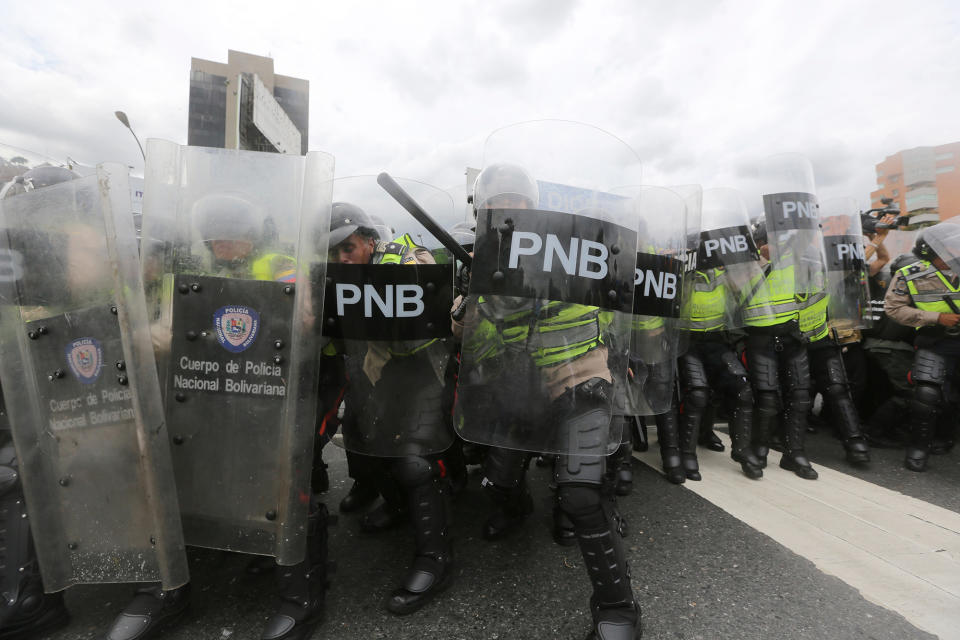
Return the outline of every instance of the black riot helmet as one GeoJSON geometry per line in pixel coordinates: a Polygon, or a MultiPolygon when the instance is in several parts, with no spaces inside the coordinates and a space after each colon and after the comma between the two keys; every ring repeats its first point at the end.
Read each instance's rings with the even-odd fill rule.
{"type": "Polygon", "coordinates": [[[344,202],[334,202],[332,206],[329,242],[329,249],[332,250],[351,235],[355,233],[376,240],[379,236],[375,223],[365,211],[356,205],[344,202]]]}
{"type": "Polygon", "coordinates": [[[889,269],[891,274],[896,274],[901,268],[917,262],[917,257],[910,253],[905,253],[899,255],[890,262],[889,269]]]}
{"type": "Polygon", "coordinates": [[[539,190],[536,183],[524,169],[517,165],[506,163],[496,163],[485,168],[478,176],[474,185],[473,201],[474,211],[490,207],[489,203],[494,198],[500,196],[510,196],[521,199],[525,203],[527,208],[535,208],[539,201],[539,190]]]}
{"type": "Polygon", "coordinates": [[[3,189],[3,197],[11,197],[23,193],[80,178],[78,174],[64,167],[50,166],[41,166],[32,169],[13,179],[12,183],[3,189]]]}
{"type": "Polygon", "coordinates": [[[923,229],[918,233],[912,251],[914,255],[923,260],[930,261],[938,257],[948,262],[951,255],[938,255],[937,247],[950,253],[950,243],[955,241],[958,231],[958,225],[952,222],[942,222],[923,229]]]}

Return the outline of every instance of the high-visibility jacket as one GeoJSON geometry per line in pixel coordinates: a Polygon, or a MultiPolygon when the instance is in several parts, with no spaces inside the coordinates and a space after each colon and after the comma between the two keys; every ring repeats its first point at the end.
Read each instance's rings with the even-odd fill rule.
{"type": "Polygon", "coordinates": [[[472,352],[476,361],[492,357],[512,347],[530,354],[537,367],[549,367],[573,361],[603,344],[603,329],[609,325],[612,315],[601,311],[599,307],[544,300],[531,300],[532,304],[512,313],[500,317],[492,312],[490,303],[482,295],[478,300],[477,311],[481,319],[474,328],[469,340],[464,342],[462,350],[472,352]]]}
{"type": "Polygon", "coordinates": [[[726,327],[726,309],[728,301],[728,290],[723,268],[716,268],[705,271],[698,270],[694,274],[693,291],[681,311],[681,316],[686,330],[701,332],[719,331],[726,327]]]}
{"type": "Polygon", "coordinates": [[[951,281],[927,260],[900,268],[898,274],[904,278],[914,306],[918,309],[940,313],[956,313],[944,299],[945,296],[950,299],[956,307],[960,308],[960,286],[954,287],[951,281]],[[920,291],[916,285],[916,280],[935,274],[943,286],[943,290],[933,291],[920,291]]]}
{"type": "Polygon", "coordinates": [[[749,284],[743,304],[745,325],[755,327],[775,326],[793,321],[798,321],[801,336],[811,342],[825,337],[828,333],[827,319],[828,295],[822,289],[809,292],[797,292],[795,285],[795,267],[792,265],[775,269],[769,264],[762,274],[755,276],[749,284]],[[766,287],[761,286],[761,279],[765,281],[766,287]]]}

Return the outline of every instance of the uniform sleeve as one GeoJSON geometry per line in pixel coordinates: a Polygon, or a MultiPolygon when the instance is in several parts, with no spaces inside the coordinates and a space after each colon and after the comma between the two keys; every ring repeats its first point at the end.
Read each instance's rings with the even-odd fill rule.
{"type": "Polygon", "coordinates": [[[917,327],[937,325],[940,313],[918,309],[911,305],[911,298],[907,286],[906,280],[902,274],[897,274],[891,281],[884,300],[884,310],[887,315],[896,322],[906,326],[917,327]]]}

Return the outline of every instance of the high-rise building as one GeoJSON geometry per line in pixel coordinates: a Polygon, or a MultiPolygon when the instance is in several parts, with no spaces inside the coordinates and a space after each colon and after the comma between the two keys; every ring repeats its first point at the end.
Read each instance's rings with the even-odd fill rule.
{"type": "Polygon", "coordinates": [[[918,147],[898,152],[876,165],[877,177],[877,190],[871,192],[872,207],[882,207],[881,198],[892,198],[899,206],[902,213],[909,216],[911,225],[931,224],[960,214],[960,141],[943,145],[930,147],[918,147]]]}
{"type": "Polygon", "coordinates": [[[192,57],[189,104],[188,145],[306,154],[308,142],[309,81],[274,73],[274,64],[271,58],[230,50],[226,64],[192,57]]]}

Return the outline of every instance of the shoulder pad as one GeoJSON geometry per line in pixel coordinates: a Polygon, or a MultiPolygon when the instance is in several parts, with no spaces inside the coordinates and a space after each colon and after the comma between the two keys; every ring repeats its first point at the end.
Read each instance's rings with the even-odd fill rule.
{"type": "Polygon", "coordinates": [[[923,270],[923,268],[918,264],[912,264],[914,265],[909,265],[907,268],[907,272],[908,274],[912,274],[917,273],[923,270]]]}
{"type": "Polygon", "coordinates": [[[400,243],[392,242],[387,242],[384,247],[384,251],[387,253],[402,255],[406,252],[406,247],[400,243]]]}

